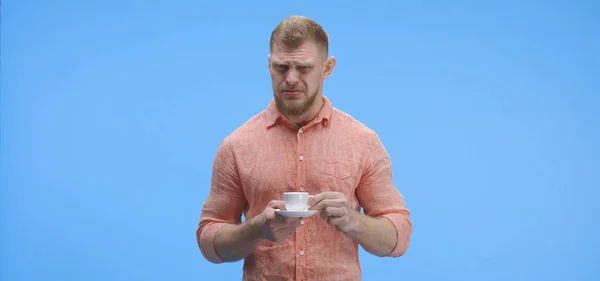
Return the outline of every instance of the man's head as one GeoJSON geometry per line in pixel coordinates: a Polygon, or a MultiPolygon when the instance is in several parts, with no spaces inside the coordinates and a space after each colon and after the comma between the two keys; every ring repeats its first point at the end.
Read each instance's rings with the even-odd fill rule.
{"type": "Polygon", "coordinates": [[[328,35],[319,24],[308,18],[300,16],[292,16],[282,21],[272,32],[270,43],[269,70],[272,80],[275,101],[279,110],[285,115],[296,117],[302,116],[313,111],[318,111],[322,104],[322,89],[324,80],[329,77],[335,65],[335,57],[328,58],[328,35]]]}

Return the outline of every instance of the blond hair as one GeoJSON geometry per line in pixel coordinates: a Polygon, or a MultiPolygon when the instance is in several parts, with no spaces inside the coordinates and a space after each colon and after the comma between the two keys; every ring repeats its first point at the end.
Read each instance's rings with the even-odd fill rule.
{"type": "Polygon", "coordinates": [[[323,50],[325,55],[327,56],[329,47],[327,34],[320,24],[309,18],[302,16],[292,16],[283,20],[276,26],[272,32],[270,42],[270,48],[272,52],[275,43],[279,42],[289,47],[298,47],[307,41],[314,41],[317,45],[317,46],[323,50]]]}

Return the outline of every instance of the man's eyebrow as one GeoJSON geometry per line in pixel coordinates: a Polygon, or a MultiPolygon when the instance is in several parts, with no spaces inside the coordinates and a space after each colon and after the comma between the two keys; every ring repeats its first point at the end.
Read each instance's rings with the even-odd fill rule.
{"type": "Polygon", "coordinates": [[[287,65],[291,64],[304,65],[313,65],[315,64],[311,61],[307,61],[291,60],[272,60],[272,63],[277,65],[287,65]]]}

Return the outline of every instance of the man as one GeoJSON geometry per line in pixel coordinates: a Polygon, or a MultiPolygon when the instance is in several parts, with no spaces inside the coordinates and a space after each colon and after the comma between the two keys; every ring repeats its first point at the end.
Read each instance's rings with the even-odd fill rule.
{"type": "Polygon", "coordinates": [[[323,83],[333,71],[336,61],[334,57],[328,57],[328,36],[319,24],[305,17],[293,16],[282,21],[272,32],[268,60],[274,95],[273,99],[266,109],[246,122],[222,141],[214,161],[211,189],[203,208],[196,236],[201,252],[208,261],[215,263],[232,262],[244,259],[243,280],[361,280],[361,270],[358,258],[358,244],[373,255],[397,257],[403,255],[408,248],[412,225],[402,196],[392,183],[392,169],[390,160],[376,133],[333,106],[322,93],[323,83]],[[281,194],[289,191],[303,191],[312,194],[309,200],[310,210],[319,210],[319,215],[303,218],[283,217],[275,213],[275,209],[285,209],[281,194]],[[247,220],[241,223],[242,212],[247,220]]]}

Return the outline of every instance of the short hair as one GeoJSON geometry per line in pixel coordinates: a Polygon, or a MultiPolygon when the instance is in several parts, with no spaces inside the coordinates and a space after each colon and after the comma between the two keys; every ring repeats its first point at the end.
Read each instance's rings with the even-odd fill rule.
{"type": "Polygon", "coordinates": [[[328,54],[328,35],[322,27],[322,26],[313,20],[307,17],[294,15],[283,20],[276,26],[272,32],[270,42],[270,50],[272,51],[275,43],[280,42],[289,47],[298,47],[307,41],[313,40],[317,45],[320,48],[324,51],[326,57],[328,54]]]}

